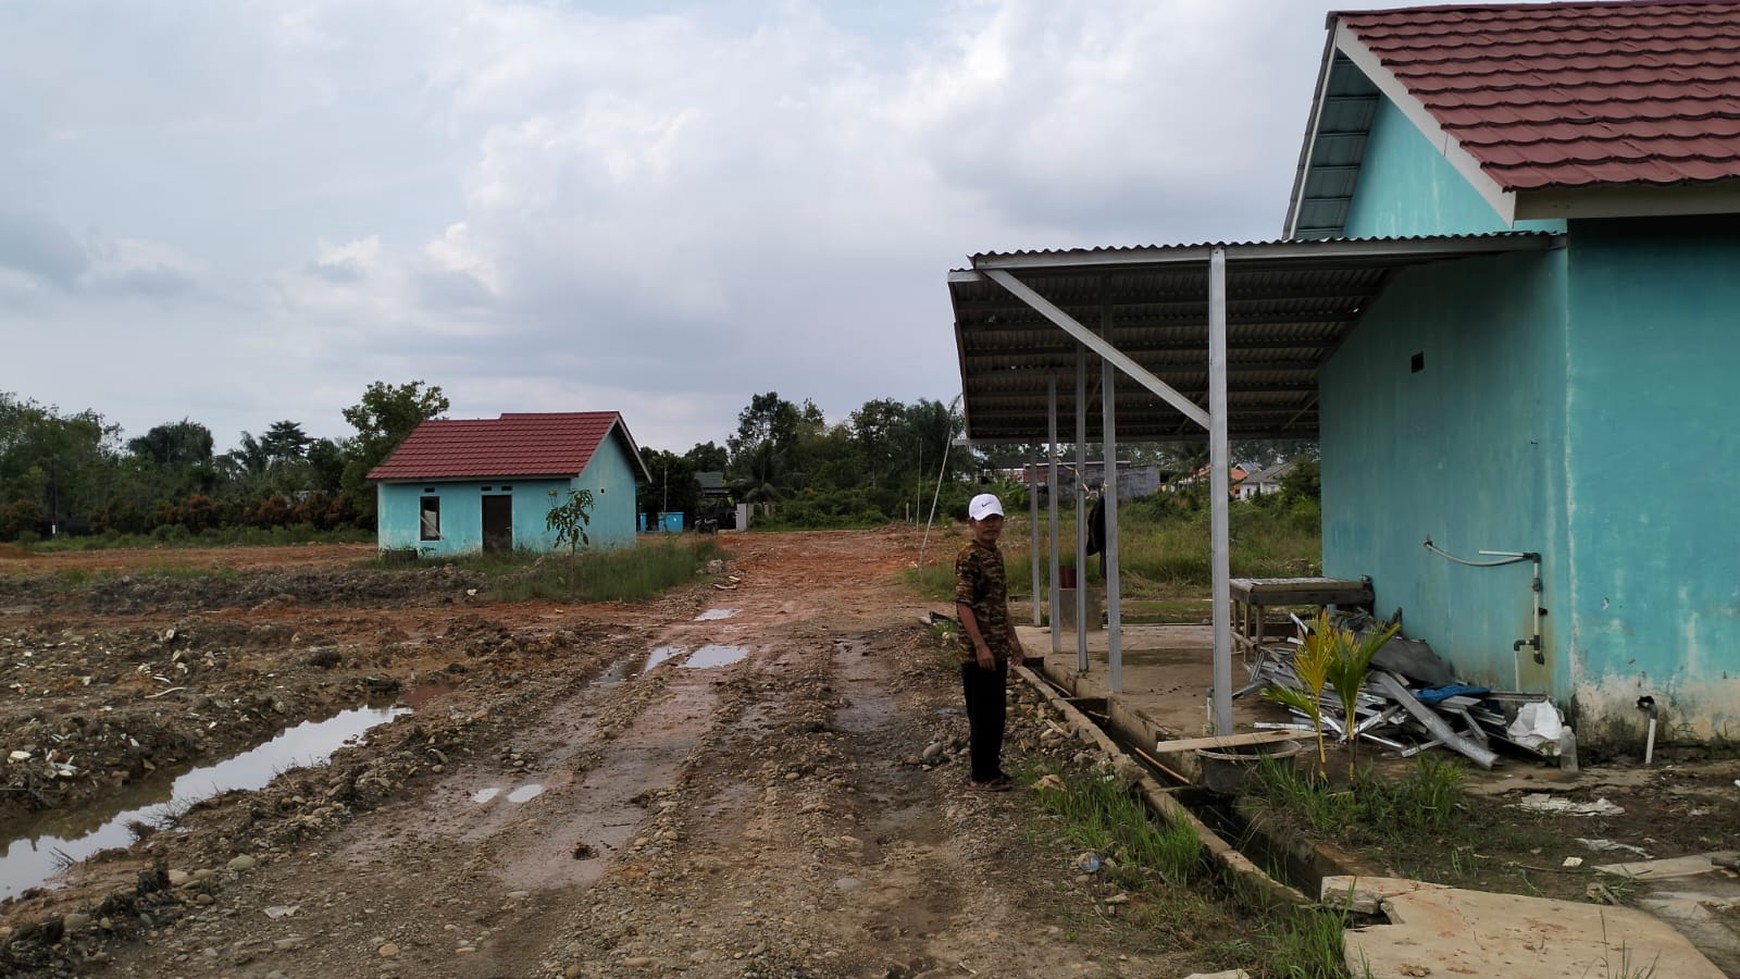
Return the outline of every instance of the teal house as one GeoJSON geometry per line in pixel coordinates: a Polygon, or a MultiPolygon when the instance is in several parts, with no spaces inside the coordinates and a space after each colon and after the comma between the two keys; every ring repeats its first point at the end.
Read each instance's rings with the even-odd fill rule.
{"type": "Polygon", "coordinates": [[[567,501],[571,491],[589,491],[593,503],[586,531],[591,549],[630,546],[636,539],[636,485],[650,480],[638,450],[619,413],[614,412],[506,413],[495,419],[436,419],[423,422],[368,477],[377,484],[378,542],[382,550],[414,550],[427,557],[516,550],[549,551],[556,547],[556,534],[546,525],[551,508],[567,501]]]}
{"type": "Polygon", "coordinates": [[[1555,248],[1401,268],[1319,370],[1325,575],[1371,579],[1380,615],[1401,609],[1405,634],[1428,641],[1468,681],[1547,693],[1569,710],[1585,739],[1624,738],[1643,721],[1638,698],[1653,697],[1668,731],[1691,737],[1740,736],[1740,509],[1732,482],[1709,475],[1740,469],[1740,227],[1740,2],[1636,2],[1434,7],[1334,14],[1285,229],[1287,239],[1347,239],[1536,231],[1556,236],[1555,248]]]}

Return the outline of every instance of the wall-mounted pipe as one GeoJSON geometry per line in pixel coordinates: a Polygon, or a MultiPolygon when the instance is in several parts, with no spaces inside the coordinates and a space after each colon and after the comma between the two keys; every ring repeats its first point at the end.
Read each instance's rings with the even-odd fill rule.
{"type": "MultiPolygon", "coordinates": [[[[1499,567],[1529,561],[1533,564],[1531,583],[1532,607],[1532,636],[1513,641],[1513,654],[1524,646],[1532,647],[1534,661],[1538,664],[1545,664],[1545,657],[1540,622],[1547,613],[1541,602],[1542,591],[1541,556],[1539,552],[1527,551],[1517,552],[1489,550],[1478,551],[1479,555],[1499,558],[1492,561],[1472,561],[1458,557],[1441,549],[1428,536],[1423,545],[1430,551],[1456,563],[1471,567],[1499,567]]],[[[1513,662],[1516,672],[1515,684],[1520,689],[1520,666],[1513,662]]]]}
{"type": "Polygon", "coordinates": [[[1637,708],[1646,712],[1649,718],[1645,754],[1643,764],[1647,766],[1651,765],[1658,717],[1656,702],[1652,696],[1645,695],[1638,698],[1636,704],[1637,708]]]}

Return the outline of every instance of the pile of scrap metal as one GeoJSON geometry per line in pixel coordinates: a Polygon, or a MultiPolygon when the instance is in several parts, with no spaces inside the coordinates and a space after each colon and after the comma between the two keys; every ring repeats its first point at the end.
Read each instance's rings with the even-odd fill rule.
{"type": "MultiPolygon", "coordinates": [[[[1499,760],[1495,745],[1501,742],[1523,757],[1545,758],[1557,753],[1557,732],[1543,739],[1531,725],[1518,722],[1519,715],[1532,721],[1536,714],[1552,714],[1553,708],[1544,695],[1492,690],[1459,682],[1444,662],[1425,643],[1396,636],[1376,651],[1353,717],[1345,717],[1341,702],[1330,690],[1322,692],[1320,716],[1325,735],[1345,740],[1349,724],[1358,738],[1386,747],[1407,758],[1440,745],[1458,752],[1488,770],[1499,760]]],[[[1289,639],[1286,644],[1259,646],[1250,665],[1251,682],[1233,695],[1243,696],[1273,685],[1307,691],[1294,668],[1293,656],[1300,639],[1289,639]]],[[[1288,708],[1298,721],[1257,723],[1256,728],[1312,731],[1312,723],[1300,710],[1288,708]]],[[[1359,634],[1378,625],[1367,615],[1355,615],[1341,624],[1359,634]]],[[[1311,627],[1294,616],[1294,621],[1303,636],[1311,627]]]]}

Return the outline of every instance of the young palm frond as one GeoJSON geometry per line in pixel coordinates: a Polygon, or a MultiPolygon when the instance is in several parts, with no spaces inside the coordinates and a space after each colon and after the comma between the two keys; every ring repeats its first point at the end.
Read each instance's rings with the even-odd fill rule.
{"type": "Polygon", "coordinates": [[[1320,616],[1314,630],[1294,652],[1293,667],[1304,689],[1271,685],[1262,692],[1263,699],[1304,712],[1312,720],[1319,752],[1319,772],[1327,763],[1323,734],[1321,697],[1336,656],[1335,639],[1326,614],[1320,616]]]}
{"type": "Polygon", "coordinates": [[[1399,626],[1394,624],[1370,631],[1358,638],[1349,630],[1329,625],[1326,612],[1319,617],[1319,626],[1335,634],[1334,651],[1328,670],[1328,679],[1342,705],[1344,721],[1344,736],[1349,752],[1349,772],[1352,776],[1357,738],[1355,721],[1359,695],[1362,689],[1374,655],[1398,630],[1399,626]]]}

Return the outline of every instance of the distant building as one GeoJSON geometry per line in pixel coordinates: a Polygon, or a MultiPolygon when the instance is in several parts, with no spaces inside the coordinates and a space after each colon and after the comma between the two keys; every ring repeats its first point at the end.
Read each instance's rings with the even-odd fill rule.
{"type": "Polygon", "coordinates": [[[636,485],[651,478],[618,412],[569,413],[508,413],[494,419],[425,421],[368,475],[377,484],[378,540],[381,550],[414,549],[427,556],[520,550],[547,551],[555,548],[555,534],[545,525],[552,506],[566,501],[570,490],[589,490],[594,501],[586,531],[592,550],[627,545],[636,539],[636,485]]]}

